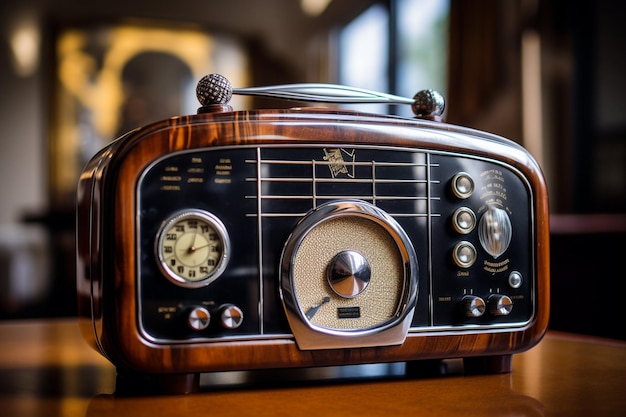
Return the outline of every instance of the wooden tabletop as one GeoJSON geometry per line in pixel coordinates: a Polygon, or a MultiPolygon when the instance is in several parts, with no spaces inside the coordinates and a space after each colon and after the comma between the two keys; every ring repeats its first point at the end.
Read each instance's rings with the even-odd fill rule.
{"type": "Polygon", "coordinates": [[[448,364],[448,374],[441,376],[404,376],[404,364],[391,364],[247,373],[240,372],[201,376],[201,393],[184,396],[126,397],[115,395],[115,368],[83,342],[75,319],[56,319],[37,321],[17,321],[0,323],[0,416],[155,416],[166,415],[189,416],[336,416],[445,416],[624,416],[626,412],[626,343],[550,332],[537,347],[513,357],[513,373],[501,375],[466,376],[456,370],[454,360],[448,364]]]}

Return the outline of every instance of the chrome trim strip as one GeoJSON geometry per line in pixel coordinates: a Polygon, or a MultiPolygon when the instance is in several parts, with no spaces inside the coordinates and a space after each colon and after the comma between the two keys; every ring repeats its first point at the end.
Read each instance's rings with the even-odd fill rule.
{"type": "Polygon", "coordinates": [[[426,154],[427,166],[426,172],[427,184],[427,215],[428,219],[427,224],[427,241],[428,248],[427,261],[427,265],[429,281],[428,308],[430,322],[430,326],[434,326],[434,301],[432,292],[433,284],[433,272],[432,249],[433,246],[432,241],[433,227],[432,223],[433,219],[431,202],[432,200],[432,192],[430,180],[432,176],[431,154],[427,152],[426,154]]]}
{"type": "Polygon", "coordinates": [[[257,179],[256,183],[257,187],[257,219],[258,253],[258,262],[259,298],[258,305],[259,327],[259,332],[262,336],[264,333],[264,291],[263,268],[263,241],[262,218],[261,214],[262,212],[262,199],[259,197],[262,195],[261,170],[261,147],[256,147],[257,162],[256,167],[257,179]]]}

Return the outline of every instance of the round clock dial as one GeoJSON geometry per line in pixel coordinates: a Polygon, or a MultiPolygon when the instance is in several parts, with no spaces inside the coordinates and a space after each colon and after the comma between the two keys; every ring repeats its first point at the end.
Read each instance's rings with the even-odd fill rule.
{"type": "Polygon", "coordinates": [[[156,253],[160,268],[167,278],[178,285],[194,288],[207,285],[215,280],[225,269],[229,254],[229,241],[226,229],[222,222],[215,216],[205,211],[199,210],[188,210],[174,215],[163,224],[158,233],[156,241],[156,253]]]}

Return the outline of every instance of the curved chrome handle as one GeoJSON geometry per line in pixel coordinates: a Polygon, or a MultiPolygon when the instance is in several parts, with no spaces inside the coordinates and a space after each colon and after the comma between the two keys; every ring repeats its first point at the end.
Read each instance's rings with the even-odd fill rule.
{"type": "Polygon", "coordinates": [[[293,84],[262,87],[240,88],[233,88],[233,94],[259,96],[291,100],[315,102],[340,103],[378,103],[401,104],[413,104],[415,100],[408,98],[362,89],[332,84],[312,83],[304,83],[300,84],[293,84]]]}
{"type": "Polygon", "coordinates": [[[229,102],[233,94],[255,96],[309,102],[340,103],[372,103],[395,104],[410,104],[414,114],[419,117],[441,120],[441,116],[445,109],[445,100],[441,94],[431,89],[419,91],[412,99],[395,95],[381,93],[369,90],[332,84],[314,83],[308,83],[242,88],[233,88],[228,80],[220,74],[210,74],[203,77],[198,83],[196,90],[197,96],[202,106],[225,105],[229,102]]]}

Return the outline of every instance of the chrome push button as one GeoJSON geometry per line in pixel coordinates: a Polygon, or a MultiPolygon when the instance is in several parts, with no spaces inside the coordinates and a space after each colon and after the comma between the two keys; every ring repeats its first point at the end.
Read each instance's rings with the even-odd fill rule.
{"type": "Polygon", "coordinates": [[[475,187],[474,182],[471,176],[467,173],[463,172],[458,172],[452,179],[452,191],[455,196],[461,199],[466,199],[472,195],[475,187]]]}
{"type": "Polygon", "coordinates": [[[468,234],[475,228],[476,224],[476,217],[473,211],[466,207],[461,207],[454,212],[452,219],[452,223],[453,227],[458,233],[463,234],[468,234]]]}
{"type": "Polygon", "coordinates": [[[470,242],[466,241],[461,241],[454,246],[453,253],[453,259],[456,265],[462,268],[468,268],[473,265],[476,260],[477,256],[477,252],[474,246],[470,242]]]}

